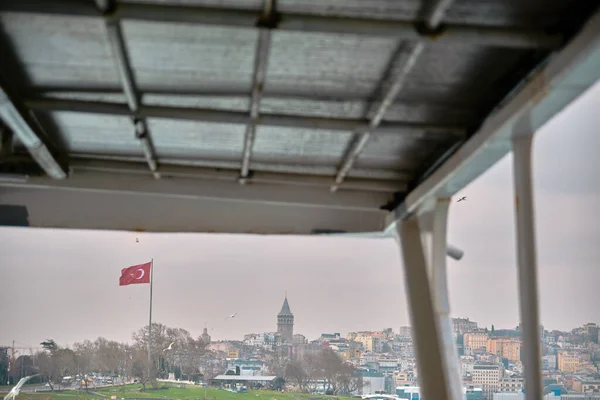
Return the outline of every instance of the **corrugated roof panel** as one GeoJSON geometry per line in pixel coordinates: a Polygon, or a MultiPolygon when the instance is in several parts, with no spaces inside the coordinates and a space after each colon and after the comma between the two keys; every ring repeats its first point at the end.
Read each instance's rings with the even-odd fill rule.
{"type": "Polygon", "coordinates": [[[33,86],[68,84],[74,86],[113,86],[118,84],[118,73],[106,37],[106,32],[101,18],[69,17],[65,16],[34,14],[9,13],[0,13],[0,22],[5,33],[9,36],[17,56],[27,73],[33,86]]]}
{"type": "Polygon", "coordinates": [[[419,170],[422,166],[423,162],[442,149],[448,148],[452,143],[450,139],[442,139],[438,136],[434,137],[425,134],[421,137],[415,137],[413,134],[409,137],[386,135],[373,135],[362,153],[355,164],[355,168],[368,168],[402,170],[419,170]]]}
{"type": "Polygon", "coordinates": [[[244,138],[245,126],[230,124],[218,124],[179,120],[150,118],[148,122],[149,128],[158,157],[193,158],[201,158],[211,160],[241,160],[244,138]]]}
{"type": "Polygon", "coordinates": [[[342,94],[353,94],[368,97],[375,89],[386,66],[397,41],[389,38],[361,37],[350,35],[280,32],[276,31],[272,33],[271,50],[266,79],[265,91],[288,92],[299,94],[308,94],[327,93],[331,95],[342,94]]]}
{"type": "Polygon", "coordinates": [[[337,165],[347,147],[352,136],[352,132],[345,132],[322,130],[309,130],[294,128],[285,128],[265,126],[258,126],[252,160],[259,162],[267,162],[291,164],[337,165]]]}
{"type": "MultiPolygon", "coordinates": [[[[508,2],[504,0],[455,0],[444,18],[444,22],[458,24],[524,27],[547,27],[555,24],[572,1],[568,0],[550,2],[542,0],[514,1],[508,2]]],[[[407,0],[403,1],[391,0],[330,0],[326,2],[319,0],[278,0],[278,8],[279,12],[298,13],[308,13],[321,15],[355,17],[412,21],[421,18],[426,11],[425,7],[431,5],[432,1],[407,0]]]]}
{"type": "MultiPolygon", "coordinates": [[[[399,93],[397,101],[410,100],[417,101],[421,98],[425,101],[434,101],[461,106],[471,105],[477,107],[481,107],[498,95],[498,91],[506,91],[505,87],[494,86],[507,71],[519,62],[520,58],[527,54],[526,50],[521,50],[458,45],[446,46],[431,44],[424,49],[414,68],[407,78],[407,85],[399,93]]],[[[399,72],[396,67],[394,73],[399,72]]]]}
{"type": "MultiPolygon", "coordinates": [[[[441,126],[446,125],[454,127],[461,126],[471,123],[476,115],[473,107],[466,106],[458,104],[454,106],[437,101],[427,103],[418,101],[407,101],[403,102],[396,102],[390,106],[384,117],[384,121],[388,121],[429,124],[441,126]]],[[[373,109],[376,109],[380,103],[376,103],[371,110],[368,116],[373,117],[373,109]]]]}
{"type": "Polygon", "coordinates": [[[316,117],[343,118],[363,118],[366,103],[359,101],[348,101],[338,100],[324,101],[305,99],[297,99],[289,98],[285,99],[275,98],[263,98],[261,102],[260,112],[267,114],[296,115],[316,117]]]}
{"type": "Polygon", "coordinates": [[[277,7],[280,12],[289,13],[305,13],[321,15],[338,16],[345,16],[369,18],[384,19],[411,20],[416,18],[421,2],[417,0],[400,1],[394,0],[330,0],[326,2],[319,0],[278,0],[277,7]]]}
{"type": "Polygon", "coordinates": [[[136,138],[131,120],[127,117],[64,112],[52,112],[51,116],[54,123],[60,132],[61,138],[69,152],[126,155],[143,155],[140,144],[136,138]]]}
{"type": "Polygon", "coordinates": [[[256,29],[230,28],[179,23],[163,23],[123,20],[123,31],[138,88],[143,92],[146,86],[168,88],[172,91],[183,90],[202,90],[209,86],[217,85],[240,88],[250,90],[251,86],[255,47],[258,35],[256,29]]]}

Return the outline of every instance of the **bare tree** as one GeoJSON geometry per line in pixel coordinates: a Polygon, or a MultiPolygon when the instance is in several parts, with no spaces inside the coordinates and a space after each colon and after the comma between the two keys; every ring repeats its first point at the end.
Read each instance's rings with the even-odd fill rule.
{"type": "Polygon", "coordinates": [[[180,347],[175,349],[175,351],[171,352],[172,358],[172,364],[177,366],[181,371],[182,374],[189,380],[196,380],[200,374],[200,368],[203,359],[207,353],[206,344],[201,338],[195,339],[190,337],[180,341],[180,347]]]}
{"type": "Polygon", "coordinates": [[[349,395],[360,387],[362,383],[361,375],[357,372],[354,366],[344,361],[340,356],[328,348],[320,351],[317,355],[312,358],[313,379],[323,379],[327,385],[327,389],[334,395],[349,395]]]}
{"type": "Polygon", "coordinates": [[[52,357],[53,362],[55,366],[56,370],[58,376],[56,378],[60,379],[65,376],[73,375],[76,371],[77,365],[76,356],[73,350],[64,348],[64,349],[59,348],[53,352],[52,357]]]}
{"type": "Polygon", "coordinates": [[[117,372],[124,361],[125,357],[125,346],[122,344],[115,341],[110,341],[104,338],[100,337],[92,344],[94,345],[95,359],[94,358],[96,370],[115,376],[117,372]]]}
{"type": "Polygon", "coordinates": [[[211,380],[215,378],[218,375],[225,373],[226,368],[226,364],[221,360],[217,358],[213,352],[207,352],[202,358],[200,364],[200,370],[203,375],[203,379],[205,384],[210,384],[211,380]]]}
{"type": "Polygon", "coordinates": [[[137,378],[142,386],[143,390],[145,390],[147,385],[150,381],[151,373],[148,362],[147,353],[144,349],[136,348],[132,352],[131,356],[132,356],[131,362],[132,375],[137,378]]]}
{"type": "Polygon", "coordinates": [[[287,364],[285,371],[285,377],[287,381],[298,387],[299,391],[307,393],[309,390],[309,385],[311,378],[305,369],[305,365],[299,361],[292,361],[287,364]]]}
{"type": "Polygon", "coordinates": [[[95,354],[95,347],[93,343],[89,340],[85,340],[84,342],[74,344],[73,347],[77,359],[78,373],[82,375],[82,381],[84,385],[85,390],[88,391],[88,374],[92,372],[94,368],[95,354]]]}
{"type": "Polygon", "coordinates": [[[269,369],[272,374],[279,377],[283,377],[285,374],[286,367],[290,360],[288,352],[289,351],[287,346],[273,346],[269,352],[268,350],[266,355],[267,361],[267,365],[269,369]]]}
{"type": "MultiPolygon", "coordinates": [[[[177,357],[177,353],[182,354],[182,351],[176,351],[183,349],[191,343],[193,339],[187,330],[179,328],[172,328],[160,323],[152,323],[152,346],[151,351],[153,366],[159,375],[166,376],[176,364],[177,357]],[[175,351],[164,352],[163,350],[169,347],[170,343],[174,343],[173,348],[175,351]]],[[[132,337],[137,348],[142,348],[147,349],[148,341],[148,326],[145,326],[133,334],[132,337]]]]}
{"type": "Polygon", "coordinates": [[[51,355],[51,354],[45,351],[41,351],[36,353],[36,357],[39,370],[39,372],[42,376],[42,380],[48,382],[52,391],[55,389],[52,383],[55,375],[55,370],[51,355]]]}

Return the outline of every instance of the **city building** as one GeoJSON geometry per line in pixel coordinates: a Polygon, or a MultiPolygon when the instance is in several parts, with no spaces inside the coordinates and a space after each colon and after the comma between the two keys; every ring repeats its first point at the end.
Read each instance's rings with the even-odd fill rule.
{"type": "Polygon", "coordinates": [[[486,348],[489,337],[489,333],[484,331],[478,331],[468,332],[463,335],[463,344],[465,348],[468,347],[473,350],[482,348],[486,348]]]}
{"type": "Polygon", "coordinates": [[[589,395],[593,394],[596,395],[600,395],[600,380],[592,380],[588,381],[582,381],[582,393],[589,395]]]}
{"type": "Polygon", "coordinates": [[[268,371],[266,363],[262,361],[256,360],[252,360],[234,359],[227,362],[227,370],[236,371],[239,369],[240,372],[240,376],[258,376],[265,375],[268,371]]]}
{"type": "Polygon", "coordinates": [[[354,341],[362,344],[365,351],[370,352],[378,352],[380,349],[380,338],[374,336],[369,332],[360,332],[355,335],[352,335],[354,341]]]}
{"type": "Polygon", "coordinates": [[[404,338],[411,338],[411,327],[409,326],[401,326],[399,332],[399,337],[404,338]]]}
{"type": "Polygon", "coordinates": [[[230,348],[227,352],[227,359],[230,360],[240,359],[240,354],[239,349],[235,348],[230,348]]]}
{"type": "Polygon", "coordinates": [[[472,331],[477,330],[478,326],[476,322],[474,321],[470,321],[469,318],[453,318],[453,328],[454,332],[461,334],[472,331]]]}
{"type": "Polygon", "coordinates": [[[464,376],[468,374],[472,374],[473,370],[473,367],[475,363],[474,357],[468,356],[461,356],[460,359],[460,366],[461,376],[464,376]]]}
{"type": "Polygon", "coordinates": [[[294,316],[291,311],[288,300],[286,295],[282,307],[277,317],[277,331],[280,335],[284,343],[293,344],[293,336],[294,316]]]}
{"type": "Polygon", "coordinates": [[[315,355],[324,348],[321,344],[311,343],[307,344],[299,345],[294,346],[294,359],[300,361],[304,360],[309,356],[315,355]]]}
{"type": "Polygon", "coordinates": [[[580,369],[581,365],[581,360],[579,356],[572,354],[564,352],[559,352],[558,357],[558,368],[560,372],[566,373],[572,373],[576,372],[580,369]]]}
{"type": "Polygon", "coordinates": [[[547,354],[549,355],[542,356],[542,368],[545,370],[556,370],[557,368],[557,358],[556,354],[547,354]]]}
{"type": "Polygon", "coordinates": [[[362,386],[358,389],[357,394],[364,395],[368,395],[377,393],[385,391],[385,377],[380,373],[376,371],[370,370],[364,370],[360,371],[362,378],[362,386]]]}
{"type": "Polygon", "coordinates": [[[243,343],[245,346],[256,347],[261,347],[268,348],[281,343],[281,338],[279,333],[267,332],[268,333],[250,334],[246,334],[244,337],[243,343]]]}
{"type": "Polygon", "coordinates": [[[320,341],[325,342],[336,342],[341,340],[342,338],[340,334],[341,333],[322,333],[319,339],[320,341]]]}
{"type": "Polygon", "coordinates": [[[499,392],[522,392],[524,385],[524,379],[519,377],[507,377],[500,380],[500,385],[499,392]]]}
{"type": "Polygon", "coordinates": [[[477,364],[473,366],[472,377],[472,383],[476,385],[480,385],[485,393],[494,393],[499,391],[500,387],[500,381],[503,377],[504,369],[502,365],[497,365],[477,364]]]}
{"type": "Polygon", "coordinates": [[[490,353],[495,354],[510,361],[520,361],[521,344],[521,340],[518,338],[502,337],[504,338],[495,338],[489,339],[487,343],[486,350],[490,353]]]}
{"type": "Polygon", "coordinates": [[[308,343],[308,342],[305,336],[301,334],[294,334],[293,337],[293,344],[295,345],[299,345],[308,343]]]}
{"type": "Polygon", "coordinates": [[[593,323],[588,323],[583,326],[585,334],[586,339],[595,343],[599,343],[599,335],[600,329],[597,324],[593,323]]]}

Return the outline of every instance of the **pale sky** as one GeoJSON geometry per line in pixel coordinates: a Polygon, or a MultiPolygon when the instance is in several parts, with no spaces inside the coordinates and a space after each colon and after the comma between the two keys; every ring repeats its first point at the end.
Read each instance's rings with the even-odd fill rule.
{"type": "MultiPolygon", "coordinates": [[[[409,324],[399,249],[394,240],[199,234],[157,234],[120,232],[66,231],[25,228],[0,228],[1,317],[0,344],[36,345],[48,337],[63,345],[100,336],[128,342],[133,331],[148,323],[148,285],[117,286],[121,268],[155,259],[154,321],[189,330],[195,336],[200,334],[206,320],[214,339],[242,339],[244,334],[273,331],[286,289],[296,322],[294,331],[315,339],[320,333],[397,328],[409,324]],[[236,319],[224,320],[227,315],[238,311],[236,319]]],[[[600,148],[600,83],[537,133],[535,151],[536,207],[542,323],[549,329],[570,329],[588,322],[600,323],[600,162],[595,156],[600,148]]],[[[453,316],[469,317],[482,325],[511,328],[518,324],[518,310],[511,159],[510,155],[456,196],[468,196],[468,201],[451,205],[448,241],[466,251],[461,262],[449,261],[449,282],[453,316]]]]}

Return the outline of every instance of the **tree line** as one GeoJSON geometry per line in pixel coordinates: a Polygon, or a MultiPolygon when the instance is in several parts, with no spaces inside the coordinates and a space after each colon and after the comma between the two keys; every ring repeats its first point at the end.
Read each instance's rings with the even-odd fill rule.
{"type": "MultiPolygon", "coordinates": [[[[185,329],[169,327],[160,323],[152,323],[151,355],[152,363],[148,362],[148,325],[132,333],[132,343],[122,343],[100,337],[93,341],[85,340],[68,347],[59,345],[52,338],[40,343],[43,350],[31,355],[23,355],[14,360],[9,370],[7,359],[0,358],[0,372],[5,371],[9,376],[10,383],[15,384],[21,377],[39,374],[31,383],[39,382],[48,383],[53,391],[65,376],[82,377],[99,374],[105,377],[120,377],[135,378],[145,387],[148,383],[156,383],[154,378],[167,378],[171,372],[178,379],[207,382],[221,374],[235,374],[237,371],[227,371],[226,362],[199,337],[194,337],[185,329]]],[[[247,347],[238,342],[242,355],[265,361],[269,374],[277,376],[277,386],[309,393],[322,389],[332,395],[349,395],[362,385],[361,375],[353,365],[344,361],[340,356],[329,348],[314,349],[300,358],[290,357],[289,348],[275,346],[271,348],[247,347]]],[[[85,389],[89,383],[87,379],[82,379],[85,389]]]]}
{"type": "Polygon", "coordinates": [[[132,334],[132,344],[122,343],[100,337],[93,341],[87,340],[75,343],[69,347],[61,346],[51,339],[40,343],[43,349],[32,355],[21,355],[9,366],[8,357],[0,358],[0,372],[6,371],[8,380],[12,384],[24,376],[39,374],[32,382],[40,382],[49,383],[53,391],[55,385],[60,383],[64,376],[87,375],[94,373],[110,376],[136,377],[144,385],[149,382],[151,377],[166,378],[170,372],[174,372],[179,379],[197,380],[206,375],[210,379],[225,367],[218,362],[216,355],[200,337],[195,338],[185,329],[169,327],[160,323],[152,323],[151,366],[148,362],[148,325],[142,328],[132,334]],[[164,351],[170,343],[174,343],[171,350],[164,351]]]}

